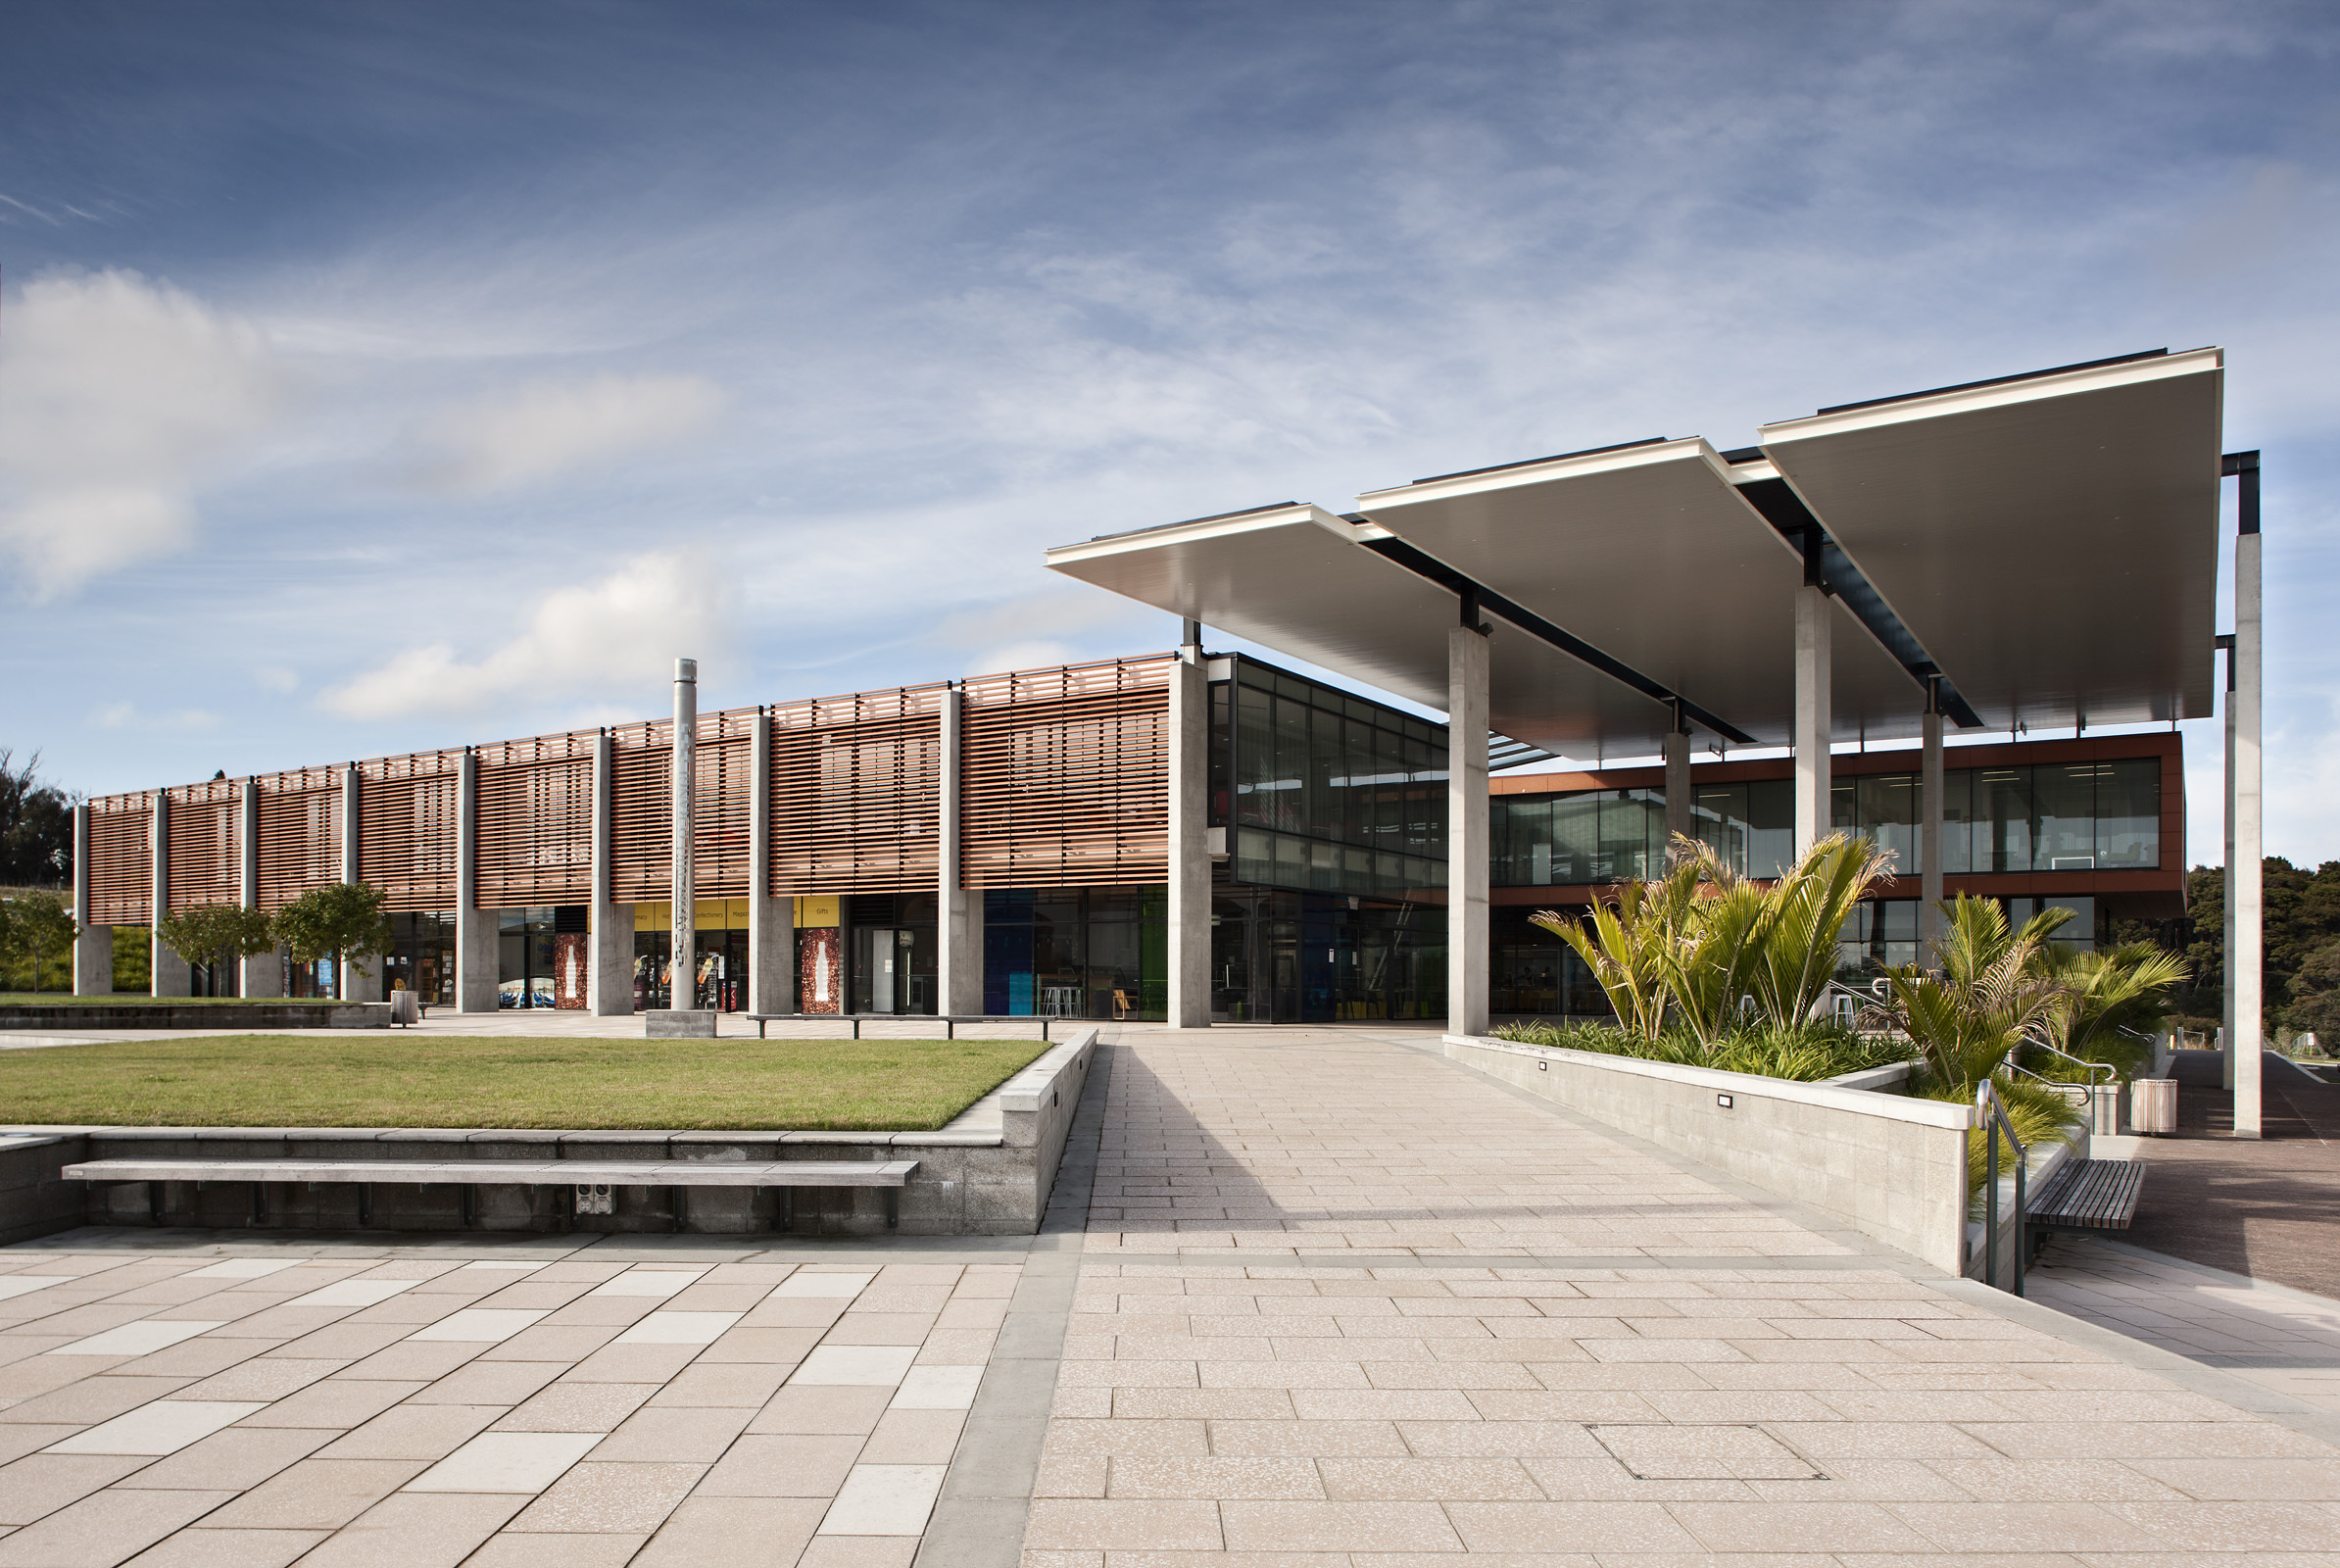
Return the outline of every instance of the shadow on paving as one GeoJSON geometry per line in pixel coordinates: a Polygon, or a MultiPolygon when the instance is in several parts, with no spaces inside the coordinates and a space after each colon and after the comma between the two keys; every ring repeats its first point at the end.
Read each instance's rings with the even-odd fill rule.
{"type": "Polygon", "coordinates": [[[2232,1136],[2232,1094],[2215,1085],[2181,1077],[2177,1137],[2147,1140],[2142,1152],[2151,1165],[2135,1220],[2122,1241],[2156,1251],[2340,1299],[2340,1088],[2313,1080],[2270,1054],[2263,1065],[2263,1139],[2239,1141],[2232,1136]]]}
{"type": "MultiPolygon", "coordinates": [[[[1404,1178],[1391,1170],[1433,1158],[1425,1151],[1392,1147],[1370,1149],[1348,1162],[1352,1174],[1372,1166],[1380,1201],[1346,1204],[1329,1193],[1308,1191],[1313,1182],[1299,1164],[1322,1161],[1321,1152],[1299,1156],[1269,1140],[1249,1145],[1230,1141],[1230,1128],[1203,1120],[1136,1050],[1117,1048],[1090,1229],[1133,1236],[1190,1231],[1285,1231],[1295,1235],[1328,1234],[1389,1224],[1391,1241],[1401,1245],[1409,1227],[1501,1228],[1505,1221],[1644,1219],[1651,1205],[1642,1195],[1606,1198],[1555,1191],[1546,1201],[1491,1201],[1477,1194],[1478,1179],[1446,1191],[1456,1201],[1438,1203],[1433,1195],[1409,1192],[1404,1178]],[[1260,1169],[1291,1171],[1291,1186],[1281,1195],[1257,1174],[1260,1169]]],[[[1717,1191],[1710,1201],[1669,1196],[1664,1206],[1670,1219],[1735,1217],[1745,1213],[1745,1202],[1717,1191]]],[[[1507,1162],[1489,1154],[1484,1168],[1467,1174],[1490,1182],[1523,1179],[1507,1162]]],[[[1559,1137],[1584,1136],[1574,1127],[1554,1127],[1559,1137]]]]}

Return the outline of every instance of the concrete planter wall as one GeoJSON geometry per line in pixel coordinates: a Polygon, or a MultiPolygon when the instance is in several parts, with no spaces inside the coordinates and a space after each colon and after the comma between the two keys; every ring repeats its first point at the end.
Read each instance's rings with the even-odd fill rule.
{"type": "MultiPolygon", "coordinates": [[[[1037,1232],[1095,1052],[1096,1031],[1088,1030],[1041,1056],[1003,1088],[1000,1132],[777,1132],[72,1127],[0,1132],[0,1244],[87,1224],[152,1226],[147,1184],[97,1186],[59,1178],[61,1166],[85,1159],[140,1157],[468,1160],[587,1158],[735,1161],[916,1159],[917,1167],[901,1193],[898,1235],[1017,1235],[1037,1232]]],[[[672,1189],[619,1188],[613,1214],[567,1218],[561,1189],[480,1184],[472,1187],[472,1228],[486,1231],[664,1233],[673,1226],[672,1189]]],[[[347,1230],[360,1228],[361,1190],[356,1185],[277,1183],[265,1189],[266,1228],[347,1230]]],[[[874,1189],[794,1188],[792,1234],[885,1235],[884,1196],[874,1189]]],[[[463,1189],[451,1185],[413,1187],[374,1183],[366,1225],[373,1230],[452,1231],[463,1228],[463,1189]]],[[[699,1234],[770,1234],[779,1223],[783,1196],[776,1190],[690,1189],[685,1230],[699,1234]]],[[[251,1185],[165,1183],[165,1225],[242,1229],[251,1225],[251,1185]]]]}
{"type": "Polygon", "coordinates": [[[1447,1035],[1444,1049],[1450,1057],[1612,1127],[1707,1164],[1765,1190],[1833,1214],[1870,1236],[1955,1275],[1966,1265],[1966,1134],[1973,1113],[1969,1107],[1854,1088],[1801,1083],[1469,1036],[1447,1035]]]}
{"type": "Polygon", "coordinates": [[[255,1002],[219,1004],[109,1005],[105,1004],[15,1005],[0,1007],[0,1029],[66,1033],[95,1029],[218,1030],[264,1032],[317,1028],[389,1028],[391,1011],[389,1003],[310,1004],[255,1002]]]}

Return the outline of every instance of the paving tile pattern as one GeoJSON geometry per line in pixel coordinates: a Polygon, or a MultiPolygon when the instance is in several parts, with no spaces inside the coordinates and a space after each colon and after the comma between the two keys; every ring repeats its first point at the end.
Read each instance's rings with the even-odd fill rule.
{"type": "Polygon", "coordinates": [[[1022,1265],[1002,1263],[682,1261],[597,1251],[516,1260],[444,1249],[293,1244],[267,1257],[219,1257],[217,1246],[162,1241],[78,1252],[31,1247],[0,1250],[0,1568],[109,1568],[115,1564],[558,1564],[907,1563],[928,1519],[1022,1265]]]}
{"type": "Polygon", "coordinates": [[[1982,1564],[2340,1561],[2340,1450],[1935,1289],[1915,1269],[1859,1253],[1668,1161],[1559,1118],[1394,1039],[1215,1030],[1205,1038],[1130,1030],[1117,1043],[1087,1247],[1023,1553],[1024,1568],[1399,1568],[1475,1556],[1512,1568],[1725,1562],[1791,1568],[1926,1561],[1982,1564]]]}

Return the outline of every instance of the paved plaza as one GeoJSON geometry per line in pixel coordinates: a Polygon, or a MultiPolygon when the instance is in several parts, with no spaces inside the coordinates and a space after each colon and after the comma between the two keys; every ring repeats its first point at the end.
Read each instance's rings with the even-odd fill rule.
{"type": "MultiPolygon", "coordinates": [[[[1803,1210],[1522,1097],[1444,1060],[1427,1030],[1123,1030],[1109,1036],[1040,1238],[795,1242],[782,1238],[350,1238],[83,1230],[0,1252],[0,1565],[452,1563],[1146,1568],[1407,1568],[1470,1558],[1512,1568],[1646,1568],[1700,1562],[1825,1568],[1911,1563],[2340,1562],[2340,1418],[2315,1396],[2108,1325],[2185,1295],[2250,1285],[2059,1242],[2032,1302],[1943,1278],[1803,1210]]],[[[2267,1355],[2321,1354],[2316,1298],[2287,1292],[2297,1330],[2267,1355]]]]}

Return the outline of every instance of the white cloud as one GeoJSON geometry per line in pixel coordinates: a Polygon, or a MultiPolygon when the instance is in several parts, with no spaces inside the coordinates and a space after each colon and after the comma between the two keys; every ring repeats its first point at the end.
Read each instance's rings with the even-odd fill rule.
{"type": "Polygon", "coordinates": [[[126,270],[36,277],[9,306],[7,333],[0,335],[0,547],[18,559],[37,596],[54,597],[108,571],[186,547],[198,527],[193,485],[255,437],[275,405],[280,377],[259,330],[177,289],[126,270]]]}
{"type": "Polygon", "coordinates": [[[299,678],[296,672],[288,667],[270,665],[254,668],[253,675],[254,683],[265,690],[281,694],[293,692],[299,686],[299,678]]]}
{"type": "Polygon", "coordinates": [[[630,559],[600,582],[558,589],[541,599],[522,633],[477,660],[465,661],[451,643],[438,642],[406,650],[321,696],[323,707],[346,717],[371,719],[415,714],[454,715],[545,700],[607,700],[634,693],[638,699],[663,690],[671,678],[671,659],[681,655],[720,660],[728,650],[732,593],[725,573],[680,554],[649,554],[630,559]]]}
{"type": "Polygon", "coordinates": [[[700,375],[624,375],[609,373],[571,382],[540,381],[456,409],[445,410],[421,422],[412,439],[419,451],[418,475],[430,488],[476,496],[547,481],[627,455],[672,446],[705,430],[725,407],[725,395],[713,382],[700,375]]]}
{"type": "Polygon", "coordinates": [[[204,709],[185,709],[159,715],[146,715],[132,702],[122,701],[104,706],[91,714],[91,720],[97,727],[109,729],[143,728],[208,729],[216,727],[220,723],[219,714],[204,709]]]}

